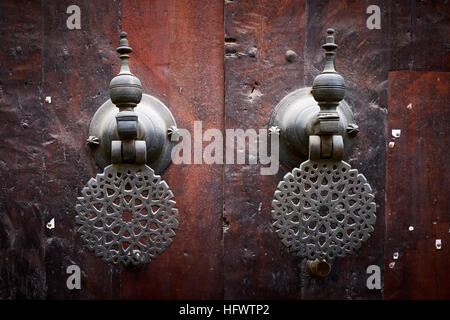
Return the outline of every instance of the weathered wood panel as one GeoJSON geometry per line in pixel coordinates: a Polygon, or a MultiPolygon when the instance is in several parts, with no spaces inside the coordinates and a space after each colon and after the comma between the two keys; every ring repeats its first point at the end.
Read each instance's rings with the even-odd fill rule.
{"type": "Polygon", "coordinates": [[[324,43],[327,27],[335,27],[338,46],[337,69],[346,79],[347,90],[346,99],[352,107],[361,130],[355,150],[347,158],[351,164],[365,174],[373,187],[377,204],[377,218],[376,230],[371,238],[356,255],[337,260],[329,278],[318,280],[308,277],[302,261],[289,255],[270,226],[270,203],[277,183],[289,169],[282,167],[276,176],[260,176],[258,166],[226,166],[225,171],[225,215],[231,226],[225,237],[225,297],[240,298],[282,298],[286,299],[347,298],[379,298],[383,295],[379,290],[371,291],[366,288],[366,268],[373,263],[383,266],[384,213],[384,139],[386,112],[386,91],[387,68],[385,52],[386,40],[382,32],[367,30],[365,10],[369,4],[351,1],[310,1],[306,2],[290,1],[261,1],[257,6],[254,2],[235,1],[226,3],[226,32],[237,52],[226,55],[226,128],[265,128],[275,106],[287,93],[299,88],[312,85],[313,78],[324,68],[324,54],[320,46],[324,43]],[[289,48],[299,55],[293,64],[285,60],[285,53],[289,48]],[[258,47],[258,54],[253,58],[243,54],[253,46],[258,47]],[[254,99],[250,93],[255,90],[259,93],[254,99]]]}
{"type": "Polygon", "coordinates": [[[5,85],[4,98],[5,107],[1,109],[7,122],[2,127],[2,137],[10,136],[9,145],[2,154],[3,158],[2,178],[6,192],[2,192],[2,221],[6,221],[7,239],[3,243],[11,260],[9,264],[1,264],[9,275],[1,285],[11,286],[5,290],[5,297],[72,298],[112,298],[118,293],[117,268],[111,268],[82,249],[74,222],[74,206],[76,197],[84,184],[98,171],[86,146],[87,125],[99,105],[108,98],[108,85],[111,78],[111,62],[116,55],[112,46],[112,40],[118,33],[119,3],[108,1],[96,2],[86,1],[78,2],[81,12],[81,30],[69,30],[66,25],[67,7],[73,3],[69,1],[37,2],[19,4],[15,1],[1,2],[7,8],[1,13],[7,17],[2,28],[12,28],[5,36],[9,38],[7,56],[1,61],[8,61],[12,65],[1,68],[17,78],[2,74],[2,81],[5,85]],[[82,271],[82,290],[69,291],[66,286],[66,267],[72,264],[79,265],[82,271]],[[56,228],[49,230],[44,227],[54,217],[56,228]],[[51,104],[43,102],[46,96],[53,98],[51,104]],[[39,283],[40,287],[35,288],[35,282],[39,283]]]}
{"type": "Polygon", "coordinates": [[[74,220],[75,212],[74,207],[76,198],[87,181],[100,170],[95,164],[86,143],[88,125],[97,108],[109,98],[108,85],[113,75],[112,69],[117,63],[115,48],[113,41],[120,29],[117,23],[120,15],[120,7],[118,2],[104,1],[99,2],[83,1],[77,3],[81,12],[81,30],[69,30],[66,25],[67,16],[66,9],[74,2],[68,1],[42,2],[41,11],[43,22],[41,70],[42,74],[41,100],[46,96],[52,96],[52,104],[41,104],[40,116],[41,126],[35,133],[42,138],[42,156],[44,164],[40,169],[42,176],[40,188],[41,194],[40,203],[43,207],[43,222],[39,227],[44,229],[47,221],[55,217],[55,229],[51,230],[45,229],[45,257],[48,298],[64,299],[69,298],[115,298],[120,286],[118,276],[120,268],[108,266],[83,247],[74,220]],[[68,290],[66,286],[66,267],[72,264],[78,265],[82,273],[82,290],[68,290]]]}
{"type": "MultiPolygon", "coordinates": [[[[131,46],[137,48],[132,55],[132,70],[143,82],[145,92],[149,92],[160,98],[168,105],[175,117],[179,127],[187,129],[193,134],[194,121],[202,121],[203,131],[212,128],[223,129],[223,2],[219,0],[204,2],[196,1],[163,0],[150,2],[134,1],[123,1],[122,7],[123,13],[122,24],[125,31],[129,32],[131,46]]],[[[173,244],[147,267],[139,271],[122,273],[122,298],[190,299],[219,299],[223,297],[222,237],[223,165],[172,165],[162,175],[172,188],[179,211],[179,226],[173,244]]]]}
{"type": "Polygon", "coordinates": [[[450,70],[450,51],[448,50],[449,28],[449,5],[448,1],[431,1],[409,0],[403,0],[399,1],[389,1],[384,4],[389,10],[389,28],[388,32],[391,54],[390,70],[438,71],[446,71],[450,70]]]}
{"type": "MultiPolygon", "coordinates": [[[[276,104],[290,91],[304,86],[303,64],[306,14],[304,1],[227,1],[225,5],[225,125],[226,129],[254,129],[267,128],[270,115],[276,104]],[[286,50],[292,50],[298,55],[292,64],[285,59],[286,50]]],[[[260,165],[247,165],[228,164],[224,171],[224,222],[227,226],[224,236],[224,265],[225,299],[280,298],[301,298],[301,271],[298,260],[288,254],[271,227],[270,212],[270,203],[277,184],[286,171],[281,168],[275,176],[261,176],[260,165]]]]}
{"type": "Polygon", "coordinates": [[[448,122],[450,112],[448,107],[450,72],[389,72],[389,132],[394,129],[401,129],[400,138],[388,138],[395,143],[394,147],[388,149],[387,164],[387,204],[385,256],[385,299],[450,299],[450,279],[448,271],[450,267],[449,233],[450,229],[450,212],[448,196],[448,187],[450,183],[450,174],[447,168],[450,128],[448,122]],[[436,239],[442,239],[442,249],[436,249],[436,239]],[[398,260],[392,257],[398,252],[398,260]]]}
{"type": "Polygon", "coordinates": [[[41,192],[42,174],[40,169],[44,166],[42,139],[40,135],[43,123],[40,119],[42,103],[40,89],[42,74],[40,66],[42,52],[41,47],[41,34],[42,20],[39,3],[26,1],[1,1],[0,6],[0,27],[2,34],[3,47],[0,51],[0,132],[1,140],[0,169],[0,299],[32,298],[37,299],[45,298],[46,268],[44,262],[45,248],[44,221],[44,206],[41,202],[43,196],[41,192]]]}
{"type": "Polygon", "coordinates": [[[388,26],[387,14],[389,9],[385,3],[374,1],[308,1],[305,62],[305,74],[306,84],[311,86],[315,76],[324,68],[324,55],[321,46],[324,42],[327,27],[333,27],[336,31],[337,54],[335,63],[337,71],[344,76],[346,87],[345,99],[351,107],[360,130],[356,138],[355,148],[350,154],[344,155],[344,160],[363,173],[372,187],[375,196],[377,220],[371,238],[354,254],[335,261],[332,272],[328,278],[318,281],[307,281],[303,294],[304,299],[382,299],[382,290],[369,290],[366,285],[367,275],[366,270],[369,265],[378,265],[383,272],[383,250],[385,222],[385,137],[387,110],[387,72],[389,64],[389,47],[386,30],[388,26]],[[368,30],[366,23],[368,16],[365,11],[369,5],[378,5],[381,10],[381,29],[368,30]]]}
{"type": "Polygon", "coordinates": [[[0,3],[3,49],[0,53],[0,134],[2,141],[0,158],[0,298],[160,298],[247,298],[326,299],[383,298],[383,291],[366,289],[366,266],[376,263],[386,272],[385,298],[448,298],[448,275],[441,272],[448,270],[448,205],[445,193],[449,175],[435,168],[435,163],[444,163],[447,129],[443,120],[448,117],[443,105],[448,99],[448,73],[391,73],[389,91],[391,113],[389,129],[402,126],[402,136],[389,153],[387,239],[384,216],[387,100],[388,70],[450,71],[450,58],[448,48],[448,3],[444,1],[260,1],[184,1],[170,0],[78,1],[81,12],[81,30],[68,30],[66,25],[68,1],[6,1],[0,3]],[[290,169],[282,166],[275,176],[260,176],[260,165],[172,165],[162,174],[174,191],[180,213],[180,225],[172,247],[141,271],[108,266],[82,247],[74,222],[74,201],[86,182],[100,170],[95,164],[85,143],[89,123],[98,106],[109,98],[108,83],[118,70],[116,47],[120,30],[128,31],[133,52],[130,65],[144,85],[144,91],[156,96],[170,107],[180,127],[193,132],[193,121],[203,120],[203,129],[266,128],[273,107],[290,91],[309,85],[324,65],[321,47],[327,27],[334,27],[339,48],[335,66],[347,81],[346,99],[352,107],[361,130],[356,147],[345,159],[366,175],[376,194],[378,220],[372,238],[353,256],[337,260],[330,277],[320,280],[311,279],[298,259],[289,255],[270,226],[270,203],[278,181],[290,169]],[[82,268],[82,291],[69,291],[66,287],[66,267],[75,263],[82,268]],[[381,30],[368,30],[366,8],[375,3],[381,8],[381,30]],[[286,60],[285,52],[290,49],[298,54],[292,63],[286,60]],[[401,254],[393,270],[388,267],[394,252],[401,254]],[[48,231],[44,224],[55,217],[56,228],[48,231]],[[443,239],[442,250],[433,249],[435,238],[443,239]],[[413,108],[404,115],[407,100],[413,100],[413,108]],[[44,103],[45,96],[52,96],[52,104],[44,103]],[[404,231],[413,224],[414,232],[404,231]]]}

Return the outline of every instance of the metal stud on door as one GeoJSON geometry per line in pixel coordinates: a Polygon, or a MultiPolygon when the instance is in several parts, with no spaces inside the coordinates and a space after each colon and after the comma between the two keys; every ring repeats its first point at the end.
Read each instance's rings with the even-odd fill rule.
{"type": "Polygon", "coordinates": [[[343,257],[354,252],[368,239],[376,221],[374,197],[372,190],[365,177],[343,160],[344,147],[349,148],[352,144],[352,140],[358,129],[348,104],[343,101],[345,93],[344,79],[335,71],[334,64],[335,51],[337,46],[334,42],[334,29],[328,29],[327,42],[322,46],[326,51],[326,64],[323,72],[316,77],[312,87],[295,91],[284,98],[276,108],[269,124],[280,128],[280,152],[281,160],[291,164],[302,157],[307,149],[309,159],[285,175],[278,185],[272,203],[272,211],[273,225],[283,244],[288,247],[289,251],[300,257],[308,259],[307,265],[312,273],[319,276],[327,276],[331,270],[331,262],[337,257],[343,257]]]}
{"type": "Polygon", "coordinates": [[[117,51],[120,55],[121,63],[120,72],[110,83],[110,99],[97,110],[90,125],[88,142],[98,165],[104,168],[103,172],[90,179],[81,192],[82,196],[77,199],[76,208],[77,214],[75,221],[79,226],[78,231],[85,246],[107,263],[122,263],[126,266],[142,266],[149,262],[164,251],[172,242],[178,223],[177,218],[178,214],[172,192],[167,184],[156,172],[162,172],[170,163],[170,153],[174,144],[173,133],[176,129],[176,123],[169,109],[160,101],[154,97],[142,93],[141,81],[130,72],[128,61],[132,50],[128,45],[127,34],[122,31],[117,51]]]}

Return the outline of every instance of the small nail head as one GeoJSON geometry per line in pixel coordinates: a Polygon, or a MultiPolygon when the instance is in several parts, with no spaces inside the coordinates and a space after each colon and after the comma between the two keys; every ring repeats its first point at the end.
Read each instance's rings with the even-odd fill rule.
{"type": "Polygon", "coordinates": [[[285,57],[288,62],[294,62],[296,60],[297,56],[296,52],[295,52],[292,50],[287,50],[285,54],[285,57]]]}
{"type": "Polygon", "coordinates": [[[95,136],[89,136],[87,140],[86,139],[87,143],[87,144],[92,145],[99,145],[100,143],[99,138],[95,136]]]}
{"type": "Polygon", "coordinates": [[[411,231],[415,230],[414,229],[414,227],[413,226],[409,226],[408,230],[411,231]]]}
{"type": "Polygon", "coordinates": [[[389,148],[392,148],[390,149],[394,148],[395,142],[391,141],[390,143],[389,141],[389,148]]]}
{"type": "Polygon", "coordinates": [[[47,96],[45,99],[45,102],[51,104],[52,99],[51,96],[47,96]]]}
{"type": "Polygon", "coordinates": [[[347,133],[351,135],[355,135],[359,132],[359,128],[357,124],[352,123],[348,125],[346,129],[347,133]]]}
{"type": "Polygon", "coordinates": [[[258,47],[253,47],[249,49],[248,54],[249,56],[254,58],[255,57],[256,57],[258,49],[256,48],[258,47]]]}
{"type": "Polygon", "coordinates": [[[268,134],[271,136],[272,134],[277,135],[281,134],[280,133],[280,128],[277,126],[273,126],[269,128],[269,130],[268,134]]]}
{"type": "Polygon", "coordinates": [[[168,135],[170,139],[170,141],[174,142],[178,142],[179,141],[181,136],[180,133],[179,129],[175,126],[171,126],[168,130],[168,135]]]}

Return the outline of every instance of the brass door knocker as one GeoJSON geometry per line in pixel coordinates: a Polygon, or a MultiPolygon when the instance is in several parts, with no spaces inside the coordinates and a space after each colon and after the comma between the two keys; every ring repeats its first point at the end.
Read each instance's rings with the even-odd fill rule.
{"type": "Polygon", "coordinates": [[[78,231],[85,246],[105,262],[116,264],[120,262],[127,266],[141,266],[147,264],[170,245],[175,234],[174,230],[178,227],[178,210],[174,208],[173,194],[168,185],[157,173],[163,171],[171,162],[170,154],[174,144],[170,136],[176,130],[176,122],[168,108],[156,98],[142,93],[141,81],[130,72],[128,59],[132,49],[128,45],[127,34],[122,31],[117,51],[120,55],[121,64],[119,74],[110,81],[110,100],[106,101],[96,112],[90,124],[88,141],[97,164],[105,170],[91,178],[81,192],[82,196],[77,198],[76,208],[77,214],[75,221],[79,226],[78,231]]]}
{"type": "Polygon", "coordinates": [[[351,254],[361,246],[362,242],[367,240],[374,229],[376,207],[372,190],[365,177],[343,160],[344,150],[351,148],[354,135],[358,132],[358,127],[354,122],[354,117],[347,103],[343,100],[345,93],[345,86],[343,77],[335,71],[334,59],[337,46],[334,42],[334,29],[328,29],[327,42],[322,46],[325,50],[326,62],[323,72],[316,77],[312,88],[299,89],[285,97],[277,106],[271,119],[269,126],[277,126],[280,130],[280,159],[289,165],[297,165],[301,158],[307,155],[309,159],[285,175],[278,185],[272,203],[272,217],[275,230],[284,245],[294,254],[308,260],[307,265],[312,273],[319,276],[325,276],[330,273],[332,261],[337,257],[342,257],[351,254]]]}

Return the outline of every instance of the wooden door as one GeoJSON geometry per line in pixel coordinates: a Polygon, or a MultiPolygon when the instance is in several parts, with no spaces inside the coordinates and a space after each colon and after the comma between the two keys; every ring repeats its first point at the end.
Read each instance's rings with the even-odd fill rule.
{"type": "Polygon", "coordinates": [[[370,1],[235,0],[219,1],[165,0],[77,1],[81,14],[81,29],[67,29],[67,9],[73,1],[43,1],[7,0],[0,3],[2,46],[0,53],[0,134],[2,139],[0,157],[0,298],[71,299],[347,299],[450,298],[449,285],[436,287],[437,282],[448,283],[449,214],[447,197],[448,175],[444,174],[448,127],[445,123],[450,63],[447,45],[448,27],[448,4],[443,1],[370,1]],[[99,171],[85,143],[90,120],[99,106],[109,98],[108,83],[118,71],[116,48],[120,31],[127,31],[132,51],[131,70],[142,81],[144,92],[154,95],[169,106],[180,127],[193,131],[194,121],[202,121],[202,129],[265,129],[275,105],[289,92],[310,85],[325,63],[321,47],[327,27],[335,27],[338,49],[336,67],[346,80],[346,100],[354,111],[360,130],[355,148],[346,160],[366,176],[376,195],[377,219],[374,233],[357,253],[336,262],[329,277],[320,280],[309,276],[303,262],[286,251],[271,227],[270,204],[277,182],[291,169],[282,165],[276,175],[260,176],[260,165],[218,164],[171,165],[162,175],[173,190],[179,211],[179,229],[172,245],[148,266],[138,271],[107,265],[82,247],[74,222],[76,198],[86,182],[99,171]],[[82,271],[82,290],[68,290],[66,268],[75,263],[82,271]],[[368,265],[381,266],[383,289],[370,290],[366,285],[368,265]],[[366,9],[375,4],[381,9],[381,29],[368,29],[366,9]],[[402,129],[402,134],[392,149],[388,148],[392,129],[402,129]],[[56,219],[54,230],[44,227],[52,219],[56,219]],[[441,250],[435,247],[435,239],[441,239],[441,250]],[[400,255],[390,267],[395,251],[400,255]],[[288,49],[296,53],[286,59],[288,49]]]}

